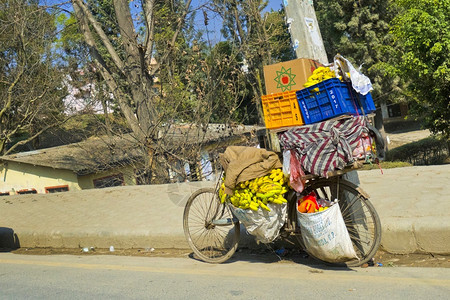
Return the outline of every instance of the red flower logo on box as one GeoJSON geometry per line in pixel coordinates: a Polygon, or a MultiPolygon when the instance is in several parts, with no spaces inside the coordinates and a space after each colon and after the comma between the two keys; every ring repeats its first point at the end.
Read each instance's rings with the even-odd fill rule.
{"type": "Polygon", "coordinates": [[[274,80],[277,82],[277,88],[281,88],[282,92],[289,91],[290,91],[292,87],[296,84],[294,80],[295,76],[297,75],[293,74],[291,68],[287,69],[287,70],[283,67],[282,66],[281,71],[276,71],[277,75],[274,80]]]}

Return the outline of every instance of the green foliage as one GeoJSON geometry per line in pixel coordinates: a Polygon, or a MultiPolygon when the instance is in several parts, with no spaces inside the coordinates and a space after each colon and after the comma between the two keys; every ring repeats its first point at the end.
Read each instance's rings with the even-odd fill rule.
{"type": "Polygon", "coordinates": [[[230,42],[220,42],[214,46],[206,61],[211,68],[211,77],[214,78],[214,84],[210,87],[215,91],[212,96],[216,98],[215,107],[212,118],[215,122],[228,121],[249,124],[254,124],[258,122],[258,115],[255,104],[252,100],[251,88],[247,84],[245,74],[243,71],[244,64],[242,58],[242,54],[235,49],[230,42]]]}
{"type": "Polygon", "coordinates": [[[66,14],[62,13],[57,16],[57,21],[58,25],[62,27],[62,31],[61,32],[59,41],[58,46],[64,50],[68,53],[70,53],[79,47],[84,43],[83,35],[80,32],[78,27],[76,18],[71,14],[68,18],[66,14]]]}
{"type": "MultiPolygon", "coordinates": [[[[126,55],[123,49],[122,40],[119,33],[119,29],[113,2],[113,0],[86,0],[87,3],[91,12],[101,26],[104,32],[114,47],[116,52],[122,59],[126,59],[126,55]]],[[[97,34],[95,30],[91,30],[96,40],[97,49],[100,53],[103,59],[108,63],[108,67],[114,70],[118,73],[121,71],[116,70],[115,66],[111,61],[110,53],[106,49],[97,34]]]]}
{"type": "MultiPolygon", "coordinates": [[[[180,13],[181,8],[183,7],[181,1],[174,1],[174,5],[169,4],[167,1],[159,0],[155,1],[156,8],[155,11],[155,33],[156,49],[159,54],[164,53],[169,42],[172,38],[176,29],[177,22],[177,18],[180,13]]],[[[178,48],[178,46],[182,46],[184,38],[181,36],[174,48],[178,48]]]]}
{"type": "Polygon", "coordinates": [[[386,155],[386,161],[401,161],[410,163],[416,165],[423,165],[440,164],[444,163],[449,156],[450,141],[442,137],[429,137],[418,141],[406,144],[388,151],[386,155]]]}
{"type": "MultiPolygon", "coordinates": [[[[261,12],[265,4],[261,1],[216,1],[216,5],[225,21],[225,25],[223,31],[228,40],[218,43],[211,47],[210,42],[202,35],[205,31],[193,27],[193,15],[187,20],[182,32],[176,42],[176,47],[159,75],[162,89],[161,104],[157,110],[163,111],[167,117],[185,121],[202,120],[202,123],[213,122],[235,122],[247,124],[254,124],[259,122],[256,102],[261,100],[255,93],[258,75],[262,79],[262,65],[295,58],[289,42],[290,37],[284,22],[284,10],[267,13],[262,19],[261,12]],[[238,32],[233,7],[237,4],[240,25],[244,32],[238,32]]],[[[171,37],[175,29],[172,24],[176,24],[175,17],[179,8],[169,5],[161,0],[157,5],[155,24],[155,34],[156,46],[155,57],[158,61],[167,49],[167,42],[171,37]]]]}
{"type": "Polygon", "coordinates": [[[253,114],[244,114],[249,103],[245,101],[248,94],[241,68],[242,64],[238,53],[234,53],[231,44],[227,42],[220,42],[209,52],[205,43],[195,42],[194,47],[185,49],[183,54],[177,60],[177,64],[173,67],[178,71],[169,73],[162,72],[162,92],[160,105],[157,110],[162,111],[168,118],[186,122],[199,122],[203,124],[211,123],[228,123],[232,122],[247,123],[253,114]]]}
{"type": "Polygon", "coordinates": [[[401,8],[400,13],[396,16],[392,23],[391,33],[395,36],[396,41],[403,47],[399,53],[401,59],[397,66],[399,72],[409,83],[408,87],[411,92],[412,108],[416,115],[424,118],[426,127],[435,132],[441,132],[448,137],[450,136],[450,22],[450,0],[396,0],[397,5],[401,8]]]}
{"type": "Polygon", "coordinates": [[[288,61],[296,58],[295,52],[291,45],[290,38],[290,34],[286,25],[285,18],[285,13],[284,9],[281,9],[277,11],[270,11],[264,15],[265,21],[265,29],[269,38],[268,39],[269,48],[271,59],[270,63],[275,63],[279,62],[288,61]]]}
{"type": "Polygon", "coordinates": [[[389,23],[397,13],[396,7],[392,5],[392,0],[363,0],[359,1],[341,0],[320,0],[314,2],[316,13],[328,58],[332,62],[334,55],[339,53],[351,61],[355,67],[362,65],[361,71],[371,79],[374,88],[372,95],[376,103],[385,102],[397,102],[406,100],[403,94],[403,82],[392,67],[396,57],[395,51],[396,46],[392,36],[389,32],[389,23]]]}
{"type": "MultiPolygon", "coordinates": [[[[244,116],[250,116],[247,122],[262,123],[262,111],[260,103],[264,88],[263,76],[263,66],[294,58],[294,53],[290,45],[290,37],[284,19],[284,10],[272,11],[262,16],[262,12],[267,5],[267,2],[260,0],[252,0],[248,1],[236,0],[215,0],[214,3],[215,10],[219,13],[223,21],[223,26],[222,33],[231,45],[234,53],[241,59],[245,70],[241,71],[247,90],[247,95],[243,97],[243,101],[241,107],[244,116]]],[[[246,90],[239,89],[240,94],[246,90]]]]}

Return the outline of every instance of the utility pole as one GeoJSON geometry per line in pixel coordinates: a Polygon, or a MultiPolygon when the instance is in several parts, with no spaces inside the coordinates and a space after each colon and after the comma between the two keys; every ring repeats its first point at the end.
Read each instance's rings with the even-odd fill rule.
{"type": "Polygon", "coordinates": [[[308,58],[313,59],[323,64],[328,64],[328,60],[314,9],[312,0],[283,0],[283,4],[286,16],[286,21],[289,27],[289,31],[291,36],[292,45],[298,58],[308,58]]]}

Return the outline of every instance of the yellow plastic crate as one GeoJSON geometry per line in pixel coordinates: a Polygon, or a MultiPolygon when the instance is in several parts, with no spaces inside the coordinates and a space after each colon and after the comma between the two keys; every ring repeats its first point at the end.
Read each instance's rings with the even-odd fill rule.
{"type": "Polygon", "coordinates": [[[266,128],[271,129],[293,126],[299,126],[304,124],[304,122],[299,108],[298,101],[296,94],[296,91],[287,91],[287,92],[271,94],[262,96],[262,104],[266,128]]]}

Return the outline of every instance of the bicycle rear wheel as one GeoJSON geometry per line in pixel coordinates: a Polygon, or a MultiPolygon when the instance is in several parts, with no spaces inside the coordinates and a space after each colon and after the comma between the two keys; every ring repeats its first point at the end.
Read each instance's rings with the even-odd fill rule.
{"type": "MultiPolygon", "coordinates": [[[[338,199],[343,218],[348,231],[355,251],[359,259],[346,262],[346,266],[359,266],[367,262],[373,258],[380,245],[381,239],[381,225],[379,217],[375,209],[369,200],[367,194],[358,187],[351,183],[338,177],[333,178],[313,180],[301,194],[306,195],[314,191],[319,198],[331,201],[338,199]]],[[[303,245],[303,241],[301,235],[296,235],[301,245],[303,245]]],[[[293,209],[296,209],[296,205],[293,205],[293,209]]]]}
{"type": "Polygon", "coordinates": [[[237,248],[240,234],[240,225],[238,221],[229,221],[234,219],[231,211],[227,205],[221,203],[217,191],[212,188],[203,188],[193,193],[188,200],[185,207],[183,218],[183,222],[184,232],[189,245],[193,251],[201,260],[211,263],[222,263],[231,257],[235,252],[237,248]]]}

